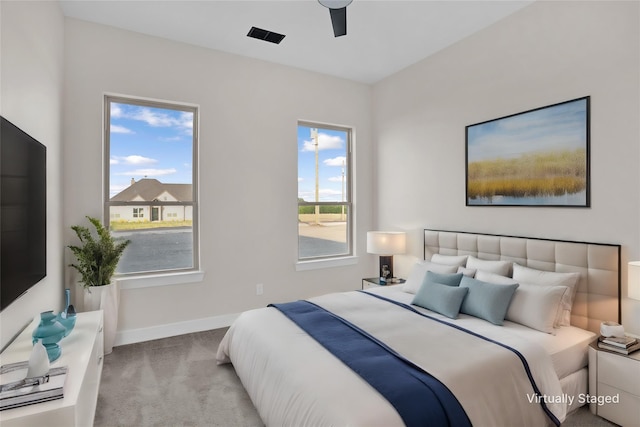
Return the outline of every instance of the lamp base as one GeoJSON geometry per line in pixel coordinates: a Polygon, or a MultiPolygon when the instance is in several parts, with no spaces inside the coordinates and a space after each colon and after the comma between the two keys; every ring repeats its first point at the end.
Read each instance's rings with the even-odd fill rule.
{"type": "Polygon", "coordinates": [[[395,276],[393,276],[393,255],[389,256],[380,256],[380,263],[379,276],[386,279],[390,279],[395,276]]]}

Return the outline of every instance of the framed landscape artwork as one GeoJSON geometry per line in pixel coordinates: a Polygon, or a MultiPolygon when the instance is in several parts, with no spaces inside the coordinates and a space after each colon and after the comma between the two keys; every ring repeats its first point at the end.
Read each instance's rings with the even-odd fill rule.
{"type": "Polygon", "coordinates": [[[531,206],[590,207],[589,159],[590,119],[590,97],[584,97],[472,125],[466,126],[466,206],[531,206]]]}

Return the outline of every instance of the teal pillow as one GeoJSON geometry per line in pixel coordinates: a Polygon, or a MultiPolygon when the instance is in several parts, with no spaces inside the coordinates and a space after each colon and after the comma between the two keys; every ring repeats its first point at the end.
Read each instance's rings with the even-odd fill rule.
{"type": "Polygon", "coordinates": [[[462,288],[455,286],[451,286],[438,283],[425,279],[420,288],[413,299],[412,304],[428,309],[454,319],[457,317],[462,303],[469,288],[462,288]]]}
{"type": "Polygon", "coordinates": [[[451,274],[435,273],[437,272],[427,271],[426,278],[427,279],[433,282],[442,284],[450,286],[459,286],[461,280],[463,275],[462,273],[451,274]]]}
{"type": "Polygon", "coordinates": [[[468,288],[469,291],[461,306],[460,311],[463,313],[478,317],[497,325],[502,325],[512,298],[519,284],[496,284],[485,282],[465,276],[460,281],[460,288],[468,288]]]}

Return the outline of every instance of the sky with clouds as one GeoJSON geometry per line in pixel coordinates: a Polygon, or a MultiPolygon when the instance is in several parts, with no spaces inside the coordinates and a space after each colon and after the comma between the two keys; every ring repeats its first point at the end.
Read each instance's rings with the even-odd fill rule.
{"type": "MultiPolygon", "coordinates": [[[[347,197],[346,179],[348,172],[346,168],[347,150],[347,131],[318,128],[319,201],[326,202],[342,202],[343,170],[345,175],[345,201],[347,197]]],[[[299,125],[297,134],[298,146],[298,197],[310,202],[315,201],[315,144],[311,134],[311,127],[299,125]]]]}
{"type": "Polygon", "coordinates": [[[580,99],[529,112],[470,126],[467,128],[468,148],[468,162],[500,158],[508,159],[515,158],[527,153],[561,150],[569,150],[586,147],[586,136],[587,99],[580,99]]]}
{"type": "MultiPolygon", "coordinates": [[[[110,106],[110,197],[114,196],[129,186],[132,178],[137,181],[144,178],[154,178],[164,183],[192,183],[192,155],[193,116],[191,112],[112,102],[110,106]]],[[[343,171],[346,178],[347,132],[333,129],[318,129],[319,177],[320,201],[329,202],[342,201],[343,171]]],[[[311,136],[311,128],[299,125],[297,134],[298,146],[298,196],[307,201],[315,201],[315,146],[311,136]]]]}
{"type": "Polygon", "coordinates": [[[192,183],[192,165],[193,151],[192,147],[193,123],[193,113],[191,112],[111,102],[110,113],[110,197],[114,196],[129,186],[133,177],[137,181],[144,178],[154,178],[164,183],[192,183]]]}

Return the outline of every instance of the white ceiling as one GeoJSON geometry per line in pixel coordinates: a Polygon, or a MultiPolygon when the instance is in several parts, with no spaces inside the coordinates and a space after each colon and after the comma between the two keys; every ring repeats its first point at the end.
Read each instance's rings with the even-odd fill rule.
{"type": "Polygon", "coordinates": [[[528,0],[506,1],[415,0],[411,1],[391,0],[384,1],[354,0],[347,8],[347,36],[334,38],[328,10],[315,0],[294,0],[284,1],[262,0],[248,1],[188,0],[97,0],[61,0],[64,16],[112,26],[137,32],[331,75],[365,83],[374,83],[488,26],[533,2],[528,0]],[[246,37],[247,32],[253,26],[284,34],[284,40],[278,45],[246,37]]]}

